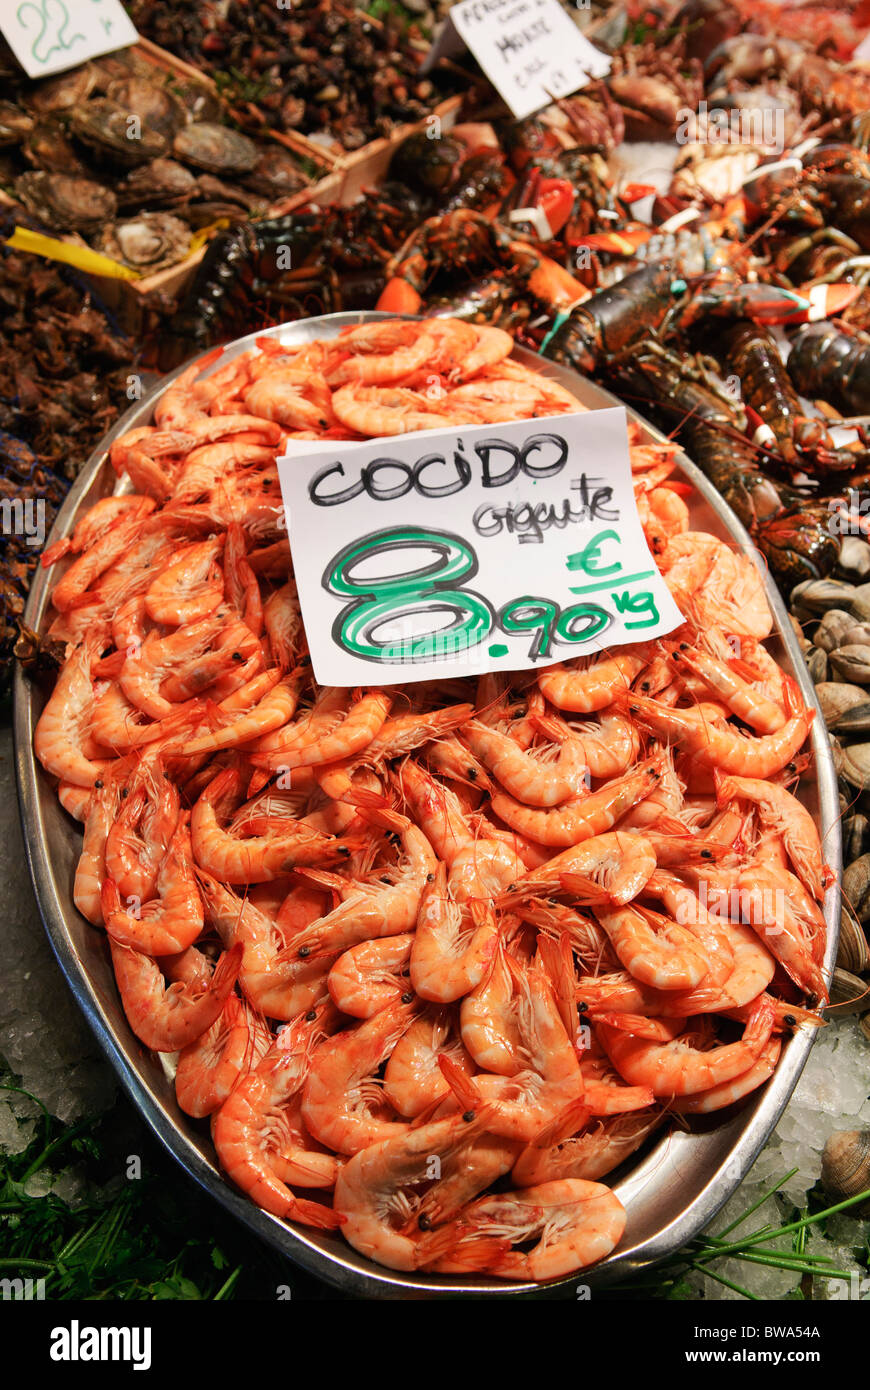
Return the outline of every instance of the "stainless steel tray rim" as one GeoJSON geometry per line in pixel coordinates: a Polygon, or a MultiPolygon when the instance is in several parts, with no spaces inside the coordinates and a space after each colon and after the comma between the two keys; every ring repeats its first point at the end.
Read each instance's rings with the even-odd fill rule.
{"type": "MultiPolygon", "coordinates": [[[[321,1238],[265,1213],[229,1184],[203,1150],[194,1120],[173,1117],[147,1077],[149,1055],[129,1032],[122,1038],[106,1013],[113,1000],[102,996],[72,941],[45,833],[31,837],[31,827],[43,827],[39,793],[48,785],[32,754],[35,695],[19,670],[15,683],[15,756],[24,839],[38,906],[52,947],[74,995],[119,1079],[159,1140],[192,1178],[243,1224],[309,1272],[356,1296],[405,1299],[425,1298],[572,1297],[579,1281],[599,1288],[644,1269],[677,1250],[709,1222],[741,1181],[778,1121],[808,1057],[814,1033],[798,1033],[785,1044],[775,1075],[722,1130],[736,1129],[732,1141],[691,1202],[666,1219],[654,1235],[631,1238],[632,1198],[639,1183],[642,1187],[678,1136],[666,1135],[613,1189],[628,1201],[629,1221],[622,1245],[603,1263],[546,1285],[393,1272],[364,1259],[338,1238],[321,1238]]],[[[767,594],[782,641],[805,699],[818,710],[812,735],[824,848],[828,862],[840,866],[840,842],[836,779],[815,693],[781,597],[765,574],[767,594]]],[[[156,399],[203,353],[165,377],[118,421],[86,464],[60,510],[48,543],[67,532],[78,510],[104,470],[111,444],[127,430],[149,419],[156,399]]],[[[372,313],[338,313],[253,333],[228,345],[209,371],[216,371],[265,337],[293,343],[334,336],[345,326],[395,315],[372,313]]],[[[685,455],[679,455],[680,468],[738,546],[764,568],[748,534],[705,477],[685,455]]],[[[600,407],[624,404],[586,379],[519,349],[516,355],[549,376],[582,390],[600,407]]],[[[31,590],[24,620],[38,631],[56,575],[40,570],[31,590]]],[[[825,915],[828,926],[827,971],[832,970],[839,919],[839,880],[825,898],[825,915]]],[[[664,439],[660,433],[629,409],[651,438],[664,439]]]]}

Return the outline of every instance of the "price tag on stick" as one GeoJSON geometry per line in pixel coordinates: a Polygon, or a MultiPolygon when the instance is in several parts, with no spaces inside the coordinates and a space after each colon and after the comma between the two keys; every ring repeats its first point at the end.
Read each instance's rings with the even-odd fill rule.
{"type": "Polygon", "coordinates": [[[34,79],[74,67],[92,58],[136,43],[139,35],[119,0],[0,0],[0,30],[26,73],[34,79]]]}
{"type": "Polygon", "coordinates": [[[649,639],[674,630],[683,620],[647,546],[634,501],[625,410],[617,408],[504,424],[419,432],[362,443],[299,443],[278,465],[302,613],[316,678],[323,685],[394,684],[515,669],[534,669],[603,649],[649,639]]]}
{"type": "Polygon", "coordinates": [[[610,59],[586,39],[557,0],[462,0],[452,7],[424,66],[427,71],[439,57],[454,55],[466,46],[518,120],[551,103],[553,98],[566,96],[586,85],[590,78],[604,77],[610,70],[610,59]]]}

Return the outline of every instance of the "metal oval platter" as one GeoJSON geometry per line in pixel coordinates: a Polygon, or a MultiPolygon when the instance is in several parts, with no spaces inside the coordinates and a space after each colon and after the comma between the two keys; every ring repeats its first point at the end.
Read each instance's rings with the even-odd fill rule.
{"type": "MultiPolygon", "coordinates": [[[[15,729],[17,774],[25,840],[36,897],[54,952],[76,998],[120,1080],[152,1129],[189,1174],[247,1227],[305,1269],[350,1294],[367,1298],[574,1297],[579,1280],[594,1289],[627,1277],[674,1252],[706,1226],[749,1169],[785,1107],[813,1043],[809,1031],[789,1039],[772,1080],[737,1111],[729,1110],[693,1130],[668,1132],[609,1179],[629,1213],[623,1241],[610,1257],[593,1269],[544,1286],[491,1279],[396,1273],[367,1261],[339,1237],[290,1226],[258,1208],[231,1185],[218,1168],[207,1124],[189,1119],[176,1104],[170,1062],[146,1051],[131,1032],[120,1005],[104,935],[88,924],[73,905],[72,884],[82,832],[59,806],[52,783],[35,761],[32,750],[33,733],[45,696],[18,673],[16,680],[15,729]]],[[[91,458],[70,493],[52,531],[52,540],[69,532],[80,515],[99,498],[120,489],[108,462],[108,445],[125,431],[150,422],[155,402],[176,372],[128,412],[91,458]]],[[[836,778],[820,711],[812,735],[812,761],[800,793],[819,825],[827,861],[839,869],[840,851],[836,778]]],[[[746,532],[698,469],[683,455],[678,464],[696,491],[690,501],[692,528],[713,532],[758,559],[746,532]]],[[[386,314],[336,314],[271,329],[228,345],[219,366],[254,346],[256,337],[268,336],[289,344],[336,336],[343,327],[386,314]]],[[[764,579],[776,623],[771,647],[784,670],[795,677],[808,703],[816,705],[814,691],[784,605],[770,579],[764,579]]],[[[621,403],[591,382],[521,349],[515,356],[568,387],[588,409],[611,407],[621,403]]],[[[47,627],[50,592],[62,566],[38,571],[24,619],[37,632],[47,627]]],[[[839,888],[829,891],[824,908],[829,934],[825,969],[832,970],[839,916],[839,888]]],[[[663,437],[636,415],[648,438],[660,441],[663,437]]]]}

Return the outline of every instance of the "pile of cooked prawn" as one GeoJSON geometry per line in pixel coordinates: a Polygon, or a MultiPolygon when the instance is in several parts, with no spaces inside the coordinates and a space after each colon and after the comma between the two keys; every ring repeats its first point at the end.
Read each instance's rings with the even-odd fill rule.
{"type": "Polygon", "coordinates": [[[357,689],[320,688],[312,678],[274,463],[288,439],[360,439],[441,425],[529,418],[581,408],[563,388],[511,360],[508,334],[448,320],[374,322],[298,348],[269,341],[223,365],[217,353],[181,374],[158,399],[152,423],[114,442],[110,462],[133,489],[100,499],[45,556],[63,569],[54,587],[52,632],[67,653],[35,732],[35,752],[84,832],[73,897],[88,921],[104,931],[126,1017],[144,1047],[173,1055],[179,1106],[210,1126],[227,1177],[275,1216],[341,1234],[360,1252],[391,1268],[546,1281],[605,1258],[622,1239],[626,1211],[604,1179],[671,1117],[718,1111],[750,1094],[772,1074],[787,1030],[818,1023],[826,998],[823,899],[829,879],[813,819],[793,793],[813,715],[763,644],[773,624],[756,567],[714,536],[692,531],[671,448],[631,441],[636,498],[648,541],[685,621],[672,635],[527,673],[357,689]]]}

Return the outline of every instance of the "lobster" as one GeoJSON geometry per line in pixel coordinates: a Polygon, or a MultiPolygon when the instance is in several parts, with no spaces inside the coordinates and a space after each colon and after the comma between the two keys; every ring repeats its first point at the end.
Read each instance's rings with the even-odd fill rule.
{"type": "Polygon", "coordinates": [[[870,334],[849,327],[841,322],[806,324],[798,330],[793,340],[787,365],[789,376],[795,388],[808,399],[825,399],[838,409],[859,414],[870,413],[870,334]]]}

